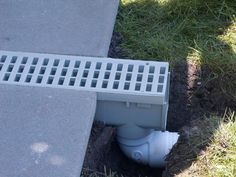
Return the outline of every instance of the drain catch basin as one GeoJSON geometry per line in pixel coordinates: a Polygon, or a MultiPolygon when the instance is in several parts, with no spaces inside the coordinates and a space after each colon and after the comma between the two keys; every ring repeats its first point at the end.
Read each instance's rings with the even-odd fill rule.
{"type": "Polygon", "coordinates": [[[127,156],[136,161],[153,166],[163,166],[165,163],[165,156],[176,142],[178,138],[178,133],[162,132],[166,130],[167,115],[168,109],[170,73],[169,72],[169,64],[165,62],[131,60],[90,57],[33,53],[21,52],[0,51],[0,84],[7,85],[15,85],[29,87],[45,87],[43,88],[74,90],[95,92],[97,96],[97,103],[95,119],[117,127],[117,132],[118,140],[121,148],[127,156]]]}

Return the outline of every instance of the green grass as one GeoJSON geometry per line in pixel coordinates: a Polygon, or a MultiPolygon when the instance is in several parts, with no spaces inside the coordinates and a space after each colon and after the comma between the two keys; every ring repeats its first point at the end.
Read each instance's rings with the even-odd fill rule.
{"type": "Polygon", "coordinates": [[[121,0],[121,2],[115,30],[121,33],[123,37],[123,41],[121,47],[128,58],[150,60],[162,60],[169,61],[172,67],[177,62],[182,61],[186,61],[203,65],[207,65],[210,69],[214,78],[219,78],[224,81],[222,78],[230,78],[230,80],[221,84],[227,92],[236,99],[236,73],[236,4],[234,0],[152,0],[121,0]]]}
{"type": "Polygon", "coordinates": [[[202,60],[204,56],[206,59],[235,60],[236,42],[236,36],[235,32],[236,26],[236,20],[235,16],[236,4],[233,0],[229,1],[225,1],[213,0],[209,1],[201,0],[139,0],[121,0],[121,3],[118,16],[116,28],[123,35],[124,39],[122,46],[129,57],[143,59],[157,59],[171,61],[169,62],[188,59],[195,60],[202,60]]]}
{"type": "MultiPolygon", "coordinates": [[[[235,114],[231,112],[231,114],[224,117],[223,121],[216,117],[212,117],[211,119],[219,122],[219,127],[214,133],[211,141],[205,151],[199,156],[195,162],[193,162],[191,166],[176,176],[180,177],[185,176],[185,177],[196,176],[222,177],[234,177],[236,173],[236,118],[235,114]]],[[[198,144],[200,139],[193,144],[196,145],[198,141],[198,144]]],[[[203,128],[205,127],[200,127],[203,128]]]]}

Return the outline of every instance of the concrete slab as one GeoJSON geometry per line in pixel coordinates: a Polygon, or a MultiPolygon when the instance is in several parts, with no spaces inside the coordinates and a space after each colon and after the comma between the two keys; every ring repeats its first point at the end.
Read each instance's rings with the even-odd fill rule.
{"type": "Polygon", "coordinates": [[[96,96],[94,93],[69,90],[47,88],[6,85],[0,85],[0,165],[0,177],[78,177],[81,170],[93,120],[96,106],[96,96]]]}
{"type": "Polygon", "coordinates": [[[76,55],[91,56],[107,56],[116,16],[119,2],[119,0],[40,0],[33,1],[25,0],[0,0],[0,50],[32,52],[76,55]]]}

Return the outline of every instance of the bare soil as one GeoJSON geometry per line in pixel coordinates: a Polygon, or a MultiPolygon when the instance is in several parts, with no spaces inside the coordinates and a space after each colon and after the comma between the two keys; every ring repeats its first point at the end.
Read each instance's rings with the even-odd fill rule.
{"type": "MultiPolygon", "coordinates": [[[[187,159],[182,157],[184,154],[179,152],[184,152],[183,146],[184,148],[188,143],[188,139],[185,138],[189,132],[194,127],[200,126],[201,120],[208,117],[211,114],[215,114],[222,115],[224,112],[226,107],[236,110],[236,101],[230,96],[226,94],[220,89],[219,84],[223,80],[215,79],[205,82],[203,80],[211,75],[211,71],[205,66],[198,66],[194,64],[186,62],[181,62],[172,67],[171,76],[170,102],[167,129],[169,131],[178,131],[181,135],[179,143],[175,147],[167,159],[167,169],[157,169],[146,166],[140,165],[130,160],[121,152],[115,139],[115,129],[98,123],[94,123],[93,130],[91,135],[85,160],[83,172],[84,176],[88,176],[92,173],[97,172],[104,172],[104,167],[108,170],[114,171],[125,177],[153,177],[164,176],[171,176],[176,173],[187,168],[191,163],[192,161],[181,163],[176,163],[176,161],[180,162],[187,159]]],[[[122,36],[118,33],[114,32],[109,53],[109,57],[116,58],[126,58],[119,45],[122,41],[122,36]]],[[[191,157],[193,161],[201,150],[205,148],[205,144],[196,151],[196,153],[191,157]]]]}

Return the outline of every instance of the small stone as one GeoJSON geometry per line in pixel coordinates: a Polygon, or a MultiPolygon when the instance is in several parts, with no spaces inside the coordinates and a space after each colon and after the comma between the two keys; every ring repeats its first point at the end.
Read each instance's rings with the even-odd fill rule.
{"type": "Polygon", "coordinates": [[[198,84],[196,85],[201,86],[202,83],[200,81],[196,83],[198,84]]]}

